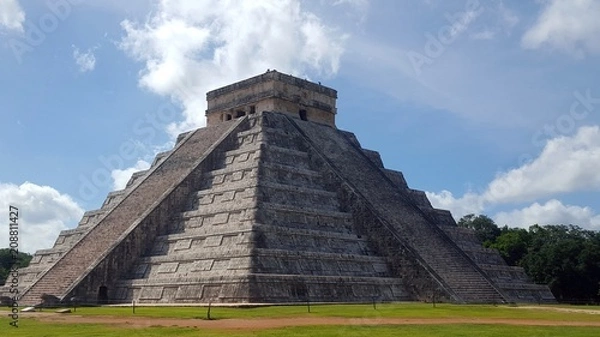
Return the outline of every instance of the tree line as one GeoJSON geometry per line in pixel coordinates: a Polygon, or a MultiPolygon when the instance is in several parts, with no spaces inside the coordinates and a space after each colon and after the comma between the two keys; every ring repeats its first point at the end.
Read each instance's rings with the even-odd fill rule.
{"type": "MultiPolygon", "coordinates": [[[[14,262],[12,253],[10,248],[0,249],[0,286],[4,285],[5,281],[14,262]]],[[[30,260],[32,259],[32,255],[23,252],[19,252],[17,256],[16,263],[18,268],[23,268],[29,265],[30,260]]]]}
{"type": "Polygon", "coordinates": [[[574,225],[550,225],[542,226],[535,224],[526,229],[522,228],[499,227],[493,220],[484,215],[469,214],[458,220],[458,226],[473,229],[485,247],[497,249],[508,265],[515,266],[521,266],[534,283],[547,284],[558,301],[577,303],[600,303],[600,232],[590,230],[586,230],[574,225]]]}

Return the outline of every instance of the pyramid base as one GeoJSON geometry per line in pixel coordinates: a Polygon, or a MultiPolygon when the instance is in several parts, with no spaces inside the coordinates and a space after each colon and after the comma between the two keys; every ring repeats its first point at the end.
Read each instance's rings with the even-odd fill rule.
{"type": "MultiPolygon", "coordinates": [[[[154,305],[216,303],[233,304],[266,303],[270,304],[279,303],[321,302],[327,303],[338,302],[344,303],[355,302],[385,302],[414,300],[397,279],[389,278],[362,277],[317,276],[252,274],[244,277],[204,279],[179,279],[177,283],[170,283],[157,281],[137,280],[121,281],[114,290],[107,289],[108,297],[106,304],[130,303],[134,301],[141,305],[147,304],[154,305]]],[[[92,302],[97,301],[97,294],[90,292],[84,297],[86,302],[92,302]]]]}

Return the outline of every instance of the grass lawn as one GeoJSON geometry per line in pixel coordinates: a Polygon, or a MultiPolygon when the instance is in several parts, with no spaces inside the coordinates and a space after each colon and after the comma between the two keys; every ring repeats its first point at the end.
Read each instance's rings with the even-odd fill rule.
{"type": "MultiPolygon", "coordinates": [[[[371,318],[390,317],[399,318],[480,318],[540,320],[561,321],[600,321],[600,315],[571,312],[561,312],[553,310],[542,310],[535,308],[531,309],[505,306],[437,304],[435,308],[430,304],[409,302],[403,303],[377,304],[376,311],[371,304],[319,305],[311,305],[311,313],[307,312],[307,306],[274,306],[247,308],[211,307],[211,315],[212,319],[279,317],[326,317],[371,318]]],[[[144,317],[180,318],[206,318],[207,307],[137,307],[135,316],[144,317]]],[[[85,316],[118,316],[123,317],[134,316],[131,307],[84,307],[77,309],[77,314],[85,316]]],[[[600,308],[587,306],[583,307],[572,306],[574,307],[561,306],[566,309],[571,308],[575,309],[600,310],[600,308]]]]}
{"type": "MultiPolygon", "coordinates": [[[[251,329],[237,330],[211,330],[193,327],[162,327],[134,328],[126,326],[91,324],[66,324],[41,322],[22,313],[19,322],[19,328],[14,328],[9,325],[10,319],[6,316],[7,310],[1,308],[0,329],[2,336],[19,337],[55,337],[78,336],[136,337],[195,336],[268,336],[272,337],[285,336],[337,336],[341,337],[368,336],[384,337],[391,336],[432,337],[458,337],[493,336],[525,337],[600,336],[600,327],[515,326],[498,324],[394,325],[366,326],[310,326],[256,330],[251,329]]],[[[370,305],[312,305],[310,315],[305,306],[282,306],[247,308],[235,308],[211,307],[211,317],[218,320],[230,318],[297,317],[397,318],[433,319],[438,318],[476,318],[553,321],[600,321],[600,314],[568,312],[559,312],[552,310],[528,309],[503,306],[438,304],[434,309],[431,304],[415,303],[398,303],[396,304],[378,304],[376,310],[370,305]]],[[[137,307],[135,317],[188,318],[192,322],[197,318],[205,318],[207,308],[199,307],[137,307]]],[[[84,316],[105,316],[134,317],[130,307],[85,307],[77,309],[76,314],[84,316]]],[[[598,307],[560,307],[570,309],[600,310],[598,307]]]]}
{"type": "Polygon", "coordinates": [[[242,337],[258,336],[271,337],[297,336],[350,337],[361,336],[394,337],[399,336],[422,337],[507,337],[585,337],[596,336],[600,335],[600,329],[596,327],[547,327],[525,326],[483,325],[427,325],[413,326],[409,325],[383,326],[321,326],[258,330],[209,330],[194,328],[172,327],[154,327],[139,329],[90,324],[46,324],[30,319],[20,320],[20,328],[13,328],[8,325],[8,319],[2,318],[0,324],[3,336],[18,337],[66,337],[70,336],[103,337],[155,337],[176,336],[180,337],[203,336],[219,336],[242,337]]]}

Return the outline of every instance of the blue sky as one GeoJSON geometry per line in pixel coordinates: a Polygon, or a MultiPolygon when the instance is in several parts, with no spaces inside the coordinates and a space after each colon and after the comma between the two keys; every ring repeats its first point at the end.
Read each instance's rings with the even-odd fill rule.
{"type": "MultiPolygon", "coordinates": [[[[75,227],[84,211],[99,208],[107,193],[123,186],[133,171],[147,168],[156,153],[170,148],[177,133],[204,126],[205,91],[264,72],[268,68],[321,82],[338,90],[338,127],[355,133],[365,148],[380,151],[386,167],[403,171],[411,188],[425,190],[434,206],[451,210],[456,219],[468,213],[485,213],[502,225],[526,227],[534,223],[547,224],[569,223],[600,230],[600,75],[600,0],[543,0],[537,1],[497,0],[416,0],[412,1],[340,0],[223,1],[169,0],[52,0],[44,1],[0,0],[0,115],[3,127],[0,136],[0,206],[17,205],[22,210],[22,248],[27,251],[50,247],[60,230],[75,227]]],[[[1,232],[0,242],[8,242],[7,233],[1,232]]]]}

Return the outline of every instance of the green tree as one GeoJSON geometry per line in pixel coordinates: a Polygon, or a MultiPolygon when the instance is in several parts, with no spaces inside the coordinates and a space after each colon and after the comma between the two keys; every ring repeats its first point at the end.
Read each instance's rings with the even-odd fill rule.
{"type": "MultiPolygon", "coordinates": [[[[12,253],[10,249],[6,248],[4,249],[0,249],[0,285],[3,285],[14,262],[12,253]]],[[[25,253],[19,252],[17,256],[17,265],[19,268],[23,268],[29,265],[30,260],[32,259],[32,255],[25,253]]]]}
{"type": "Polygon", "coordinates": [[[600,235],[596,232],[582,229],[576,226],[569,225],[543,226],[535,225],[530,227],[531,241],[526,255],[521,259],[521,264],[529,276],[536,282],[548,284],[556,298],[564,301],[571,300],[598,300],[597,290],[600,279],[600,235]]]}
{"type": "Polygon", "coordinates": [[[506,226],[501,229],[501,234],[492,242],[487,246],[498,250],[500,254],[508,265],[515,266],[519,265],[521,260],[523,259],[528,252],[528,249],[531,239],[529,232],[525,229],[519,228],[510,228],[506,226]]]}
{"type": "Polygon", "coordinates": [[[560,301],[573,301],[600,302],[600,232],[585,230],[577,226],[569,225],[550,225],[546,226],[532,225],[529,230],[505,227],[499,229],[492,219],[484,215],[469,214],[458,220],[458,226],[473,229],[479,239],[483,242],[484,246],[497,249],[507,264],[522,266],[530,278],[537,283],[548,284],[555,297],[560,301]]]}
{"type": "Polygon", "coordinates": [[[459,227],[469,228],[475,230],[476,235],[481,242],[486,246],[487,246],[494,242],[501,233],[500,229],[498,227],[493,220],[485,215],[479,215],[469,214],[462,217],[457,223],[459,227]]]}

